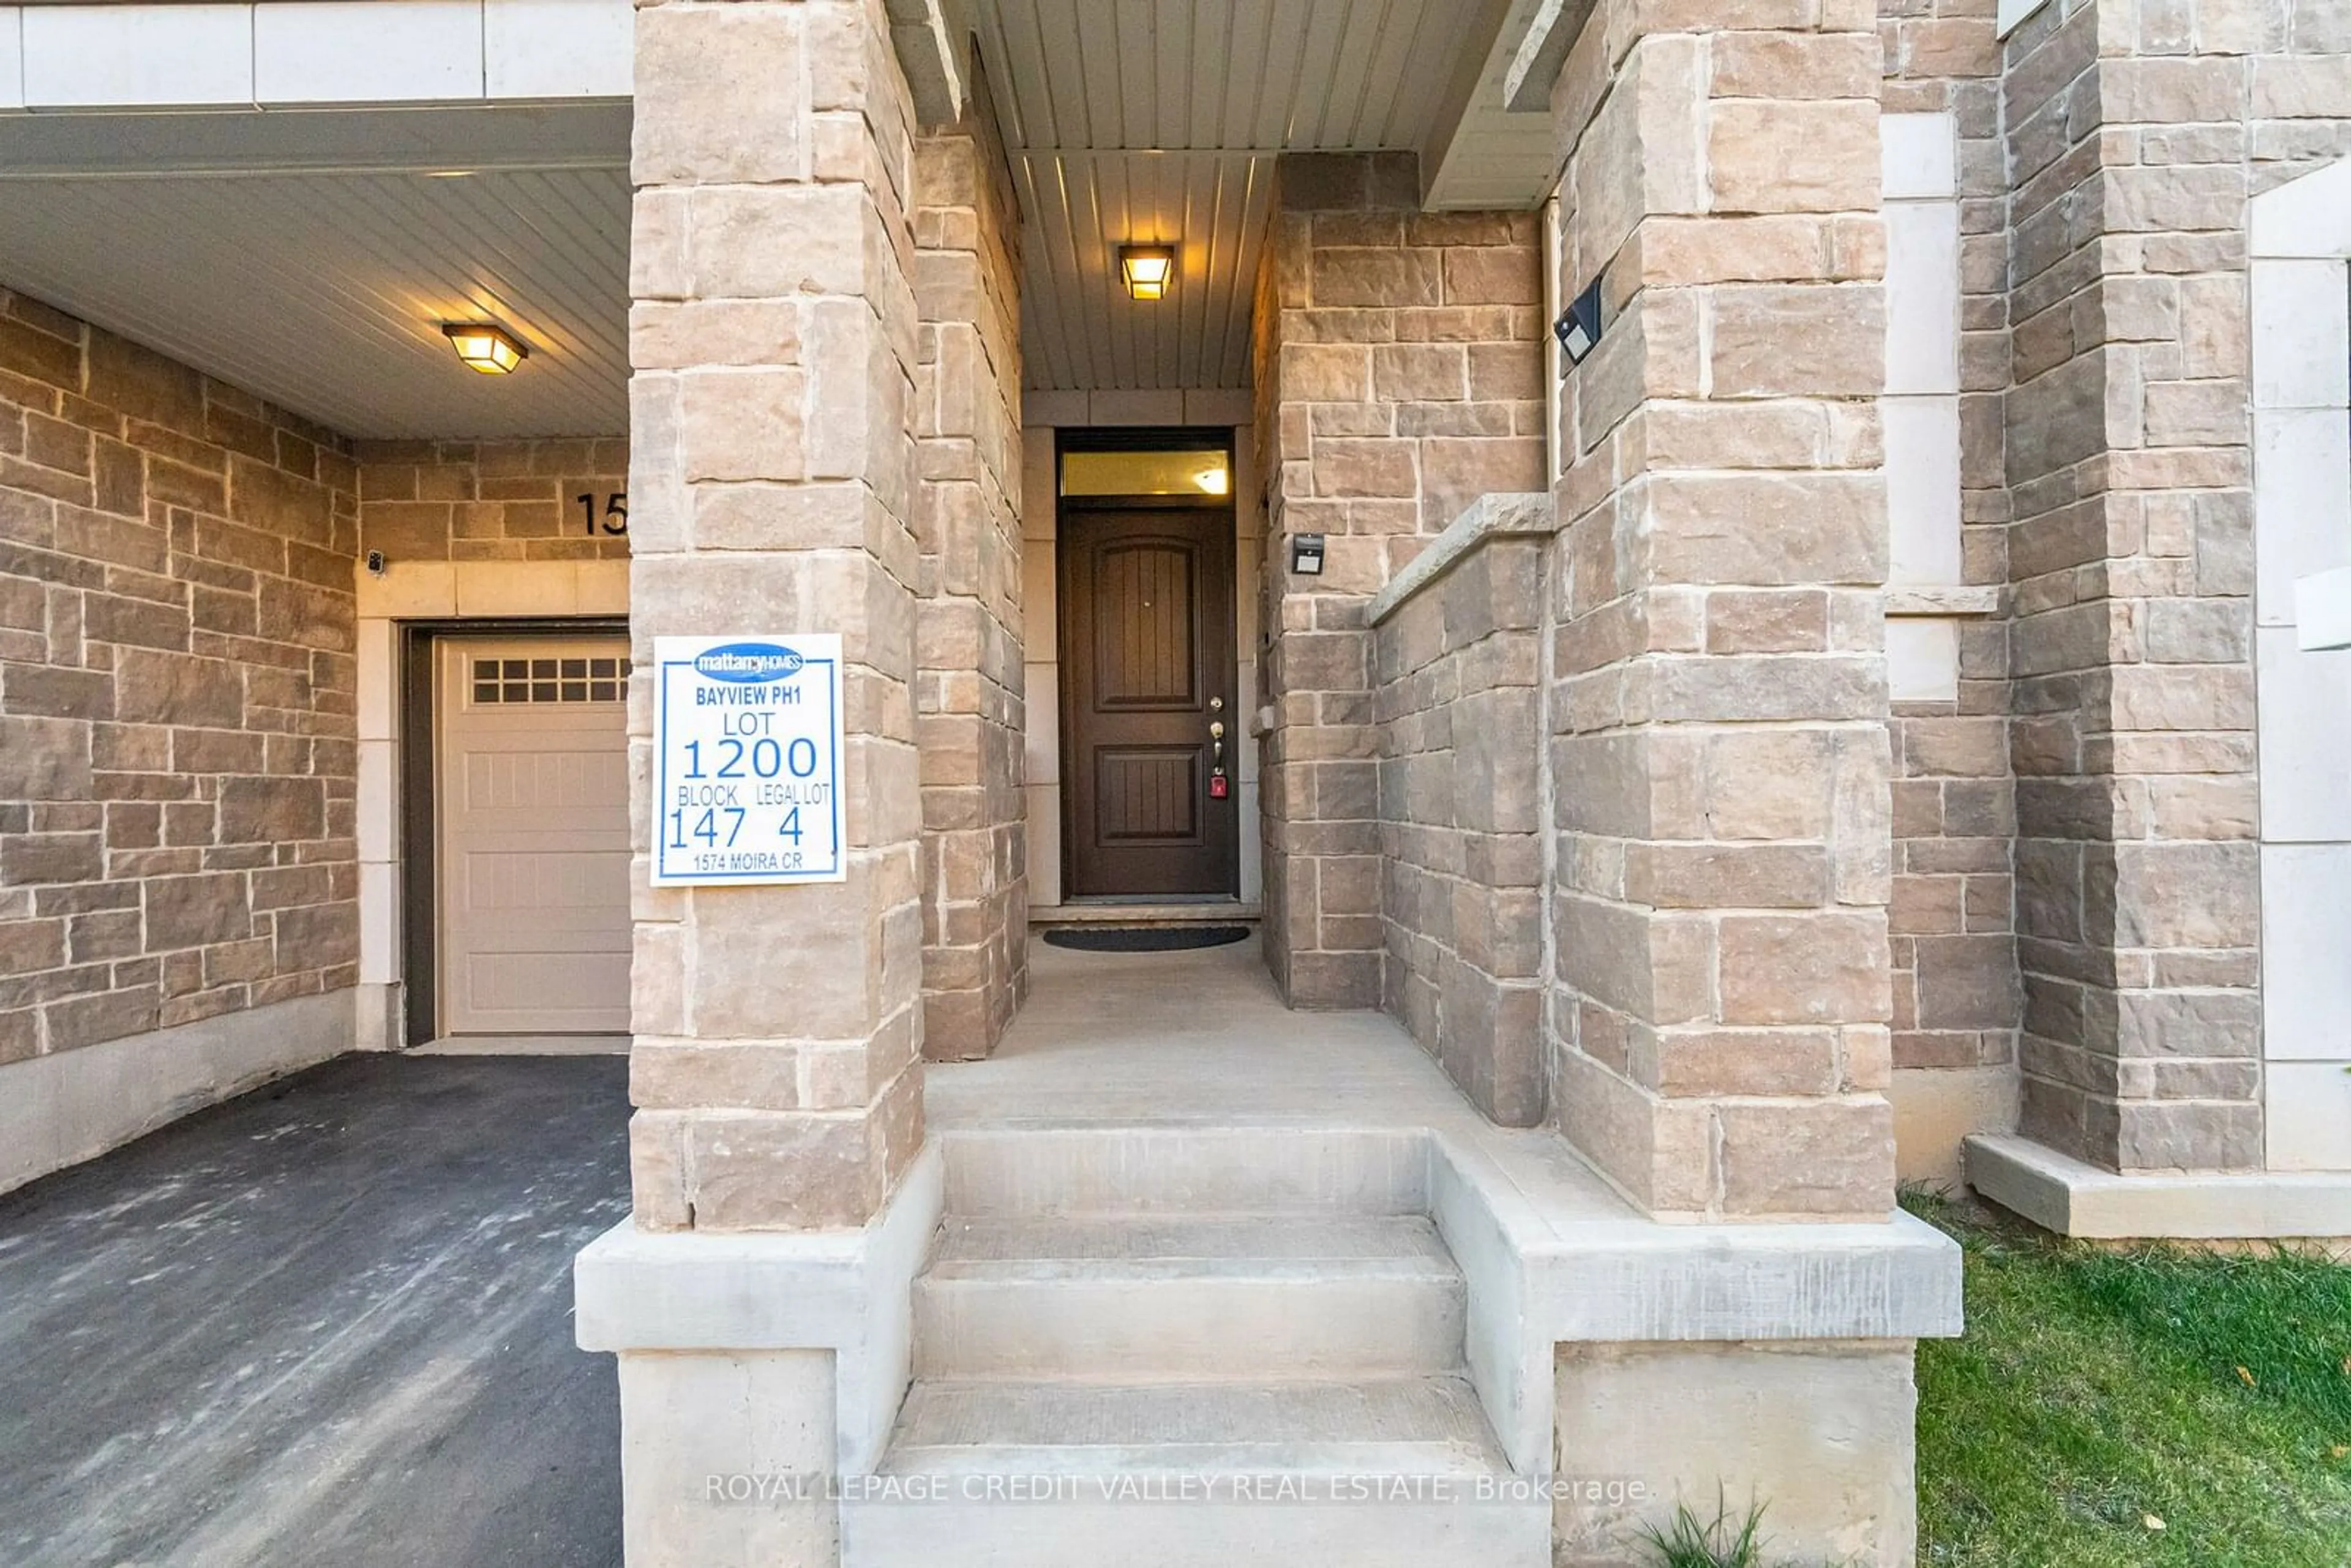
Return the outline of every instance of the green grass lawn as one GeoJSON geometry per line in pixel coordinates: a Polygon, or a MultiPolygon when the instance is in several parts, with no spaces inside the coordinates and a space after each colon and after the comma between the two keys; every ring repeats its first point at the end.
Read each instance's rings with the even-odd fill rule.
{"type": "Polygon", "coordinates": [[[1920,1343],[1917,1354],[1919,1563],[1940,1568],[2342,1568],[2351,1562],[2351,1269],[2297,1251],[2230,1257],[2161,1247],[2113,1252],[2053,1239],[1928,1197],[1907,1200],[1914,1210],[1953,1234],[1965,1247],[1967,1332],[1964,1339],[1920,1343]]]}

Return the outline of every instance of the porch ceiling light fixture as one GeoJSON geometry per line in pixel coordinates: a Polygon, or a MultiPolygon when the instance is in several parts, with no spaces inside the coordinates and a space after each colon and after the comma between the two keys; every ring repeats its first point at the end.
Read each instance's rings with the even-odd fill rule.
{"type": "Polygon", "coordinates": [[[1171,245],[1123,245],[1119,247],[1120,268],[1124,286],[1132,298],[1141,302],[1162,299],[1172,281],[1176,267],[1176,250],[1171,245]]]}
{"type": "Polygon", "coordinates": [[[528,355],[528,348],[511,333],[495,323],[476,322],[444,322],[442,329],[463,362],[486,375],[511,373],[528,355]]]}
{"type": "Polygon", "coordinates": [[[1194,482],[1205,495],[1222,496],[1229,494],[1230,485],[1229,470],[1220,462],[1217,465],[1203,469],[1194,476],[1194,482]]]}

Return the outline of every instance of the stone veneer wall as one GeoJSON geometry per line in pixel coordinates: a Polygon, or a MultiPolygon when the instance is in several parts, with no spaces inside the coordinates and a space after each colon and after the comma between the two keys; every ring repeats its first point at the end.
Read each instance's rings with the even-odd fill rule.
{"type": "MultiPolygon", "coordinates": [[[[2013,919],[2014,785],[2009,760],[2008,621],[1997,614],[1958,622],[1959,693],[1952,702],[1896,701],[1892,707],[1893,770],[1893,1058],[1906,1172],[1950,1176],[1960,1134],[2008,1129],[2012,1121],[2014,1065],[2021,1009],[2013,919]]],[[[2010,373],[2007,320],[2008,185],[1994,0],[1878,0],[1886,72],[1881,102],[1886,114],[1948,113],[1957,136],[1959,208],[1960,580],[1971,586],[2006,583],[2009,510],[2003,411],[2010,373]]]]}
{"type": "Polygon", "coordinates": [[[1285,155],[1254,315],[1258,448],[1267,475],[1263,693],[1278,716],[1260,758],[1266,956],[1280,988],[1293,1007],[1374,1007],[1382,996],[1383,949],[1376,726],[1365,601],[1478,496],[1539,488],[1542,479],[1540,268],[1532,214],[1418,213],[1417,162],[1408,153],[1285,155]],[[1329,549],[1320,579],[1289,572],[1287,535],[1322,532],[1329,549]]]}
{"type": "Polygon", "coordinates": [[[1022,481],[1019,208],[983,78],[980,92],[962,123],[916,141],[914,162],[914,287],[922,319],[915,385],[918,473],[916,526],[923,553],[916,625],[915,698],[923,785],[924,1049],[932,1059],[983,1058],[994,1049],[1026,992],[1028,898],[1022,584],[1022,481]]]}
{"type": "MultiPolygon", "coordinates": [[[[657,2],[636,8],[632,233],[631,619],[643,683],[653,637],[758,623],[780,632],[839,631],[844,646],[846,879],[837,884],[676,889],[637,888],[633,1003],[632,1164],[636,1224],[644,1229],[805,1229],[858,1226],[879,1212],[922,1146],[922,804],[915,729],[916,515],[912,110],[881,0],[746,0],[723,5],[657,2]]],[[[631,745],[643,833],[652,704],[632,700],[631,745]]]]}
{"type": "MultiPolygon", "coordinates": [[[[1378,728],[1383,913],[1386,948],[1382,999],[1487,1116],[1503,1125],[1535,1126],[1544,1118],[1546,1067],[1541,1044],[1543,994],[1540,663],[1547,538],[1490,536],[1447,564],[1376,623],[1373,635],[1378,728]]],[[[1547,534],[1548,498],[1537,510],[1547,534]]]]}
{"type": "Polygon", "coordinates": [[[341,439],[184,367],[15,294],[0,289],[0,1064],[352,986],[357,949],[352,557],[357,538],[353,463],[341,439]]]}
{"type": "Polygon", "coordinates": [[[625,435],[606,438],[486,441],[359,441],[350,448],[358,465],[360,552],[381,551],[388,563],[413,561],[549,561],[627,559],[629,538],[607,530],[607,498],[627,489],[628,444],[625,435]],[[593,496],[593,528],[577,497],[593,496]]]}
{"type": "Polygon", "coordinates": [[[1568,1138],[1635,1201],[1654,1214],[1740,1218],[1882,1218],[1893,1206],[1890,1054],[1888,711],[1882,641],[1888,536],[1878,398],[1886,383],[1878,94],[1884,65],[1874,5],[1677,7],[1600,0],[1576,38],[1551,99],[1565,162],[1562,293],[1604,276],[1614,319],[1595,352],[1564,383],[1552,670],[1557,893],[1552,912],[1553,1113],[1568,1138]]]}
{"type": "Polygon", "coordinates": [[[2351,149],[2351,24],[2339,5],[2273,0],[2137,6],[2104,0],[2064,0],[2029,20],[2008,42],[2006,136],[2014,178],[2011,296],[2015,387],[2007,407],[2012,591],[2020,952],[2027,992],[2020,1129],[2041,1143],[2113,1170],[2251,1169],[2262,1165],[2258,950],[2247,200],[2351,149]]]}

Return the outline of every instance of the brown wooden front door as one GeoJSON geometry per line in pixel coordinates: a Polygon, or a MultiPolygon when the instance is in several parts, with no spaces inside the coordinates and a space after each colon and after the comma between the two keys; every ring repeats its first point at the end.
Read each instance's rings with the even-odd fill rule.
{"type": "Polygon", "coordinates": [[[1230,895],[1237,892],[1239,727],[1235,689],[1233,515],[1229,510],[1191,507],[1067,509],[1059,521],[1068,897],[1230,895]],[[1223,725],[1224,794],[1214,792],[1215,724],[1223,725]]]}

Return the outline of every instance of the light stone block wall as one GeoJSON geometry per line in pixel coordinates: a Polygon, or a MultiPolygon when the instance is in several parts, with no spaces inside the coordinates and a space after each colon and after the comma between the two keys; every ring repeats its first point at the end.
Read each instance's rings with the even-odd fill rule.
{"type": "Polygon", "coordinates": [[[1058,614],[1058,486],[1054,427],[1041,423],[1024,398],[1022,426],[1022,571],[1025,840],[1027,857],[1027,896],[1031,908],[1058,905],[1061,899],[1063,863],[1058,614]]]}
{"type": "Polygon", "coordinates": [[[879,1210],[922,1145],[920,849],[923,807],[916,739],[918,517],[915,395],[920,353],[912,217],[914,124],[881,0],[748,1],[726,5],[658,3],[637,9],[632,240],[631,615],[639,666],[630,721],[638,833],[648,821],[653,638],[666,633],[839,632],[846,663],[846,881],[814,886],[649,889],[637,845],[632,1142],[636,1223],[646,1229],[810,1229],[861,1225],[879,1210]]]}
{"type": "Polygon", "coordinates": [[[1874,5],[1846,3],[1699,13],[1601,0],[1575,39],[1551,99],[1562,154],[1563,296],[1604,276],[1611,321],[1598,347],[1564,386],[1552,669],[1554,861],[1552,1113],[1573,1144],[1643,1208],[1663,1217],[1884,1218],[1892,1207],[1889,752],[1882,601],[1889,547],[1879,402],[1886,376],[1878,93],[1885,64],[1874,5]]]}
{"type": "MultiPolygon", "coordinates": [[[[0,1067],[352,987],[357,977],[353,557],[358,534],[354,465],[342,438],[22,296],[0,290],[0,1067]]],[[[349,1016],[329,1040],[286,1041],[287,1066],[350,1048],[349,1016]]],[[[205,1097],[174,1072],[157,1101],[184,1111],[205,1097]]]]}
{"type": "Polygon", "coordinates": [[[1888,658],[1893,701],[1893,1090],[1901,1175],[1946,1184],[1957,1176],[1959,1138],[2014,1126],[2016,1041],[2022,1014],[2013,918],[2014,785],[2009,761],[2008,622],[1997,601],[2007,575],[2009,504],[2002,409],[2009,383],[2007,170],[2001,131],[2001,60],[1992,0],[1880,0],[1889,297],[1886,455],[1892,533],[1889,586],[1968,587],[1976,601],[1966,619],[1898,616],[1889,591],[1888,658]],[[1934,667],[1931,691],[1904,678],[1922,654],[1934,667]],[[1913,542],[1922,506],[1933,507],[1932,540],[1913,542]]]}
{"type": "Polygon", "coordinates": [[[1382,915],[1386,936],[1382,1007],[1398,1017],[1485,1115],[1506,1126],[1539,1125],[1544,1113],[1546,1067],[1541,1044],[1543,882],[1540,662],[1547,539],[1508,536],[1475,545],[1374,626],[1372,644],[1378,730],[1382,915]]]}
{"type": "Polygon", "coordinates": [[[1023,738],[1029,723],[1024,677],[1023,554],[1024,492],[1019,327],[1020,215],[1008,166],[998,135],[995,107],[981,78],[971,110],[956,126],[918,139],[914,162],[915,295],[923,316],[915,387],[919,476],[916,525],[922,553],[916,624],[916,721],[923,784],[924,1051],[935,1061],[986,1057],[1000,1039],[1027,989],[1028,861],[1023,738]]]}
{"type": "Polygon", "coordinates": [[[1295,1007],[1371,1007],[1381,999],[1384,947],[1374,697],[1364,601],[1478,496],[1541,487],[1541,264],[1532,214],[1418,213],[1417,162],[1408,153],[1285,155],[1255,307],[1256,444],[1269,485],[1261,613],[1270,636],[1260,680],[1278,718],[1260,756],[1266,956],[1285,998],[1295,1007]],[[1301,531],[1327,536],[1324,574],[1304,579],[1288,571],[1288,537],[1301,531]]]}
{"type": "Polygon", "coordinates": [[[2015,385],[2007,407],[2011,530],[2019,936],[2026,994],[2020,1130],[2039,1143],[2113,1171],[2254,1169],[2263,1163],[2259,976],[2261,904],[2255,779],[2253,460],[2246,233],[2248,199],[2351,150],[2351,34],[2340,7],[2283,0],[2199,0],[2161,7],[2074,0],[2043,10],[2007,40],[2006,134],[2013,178],[2011,302],[2015,385]]]}
{"type": "Polygon", "coordinates": [[[622,435],[603,438],[482,441],[359,441],[351,448],[358,467],[360,553],[380,552],[387,564],[423,561],[534,562],[625,559],[630,551],[624,516],[608,512],[611,497],[626,497],[629,441],[622,435]]]}
{"type": "Polygon", "coordinates": [[[2261,804],[2262,951],[2265,1165],[2272,1171],[2351,1171],[2351,975],[2342,958],[2351,948],[2351,655],[2313,633],[2313,609],[2297,582],[2351,565],[2351,156],[2253,198],[2250,237],[2256,559],[2255,617],[2261,804]]]}

